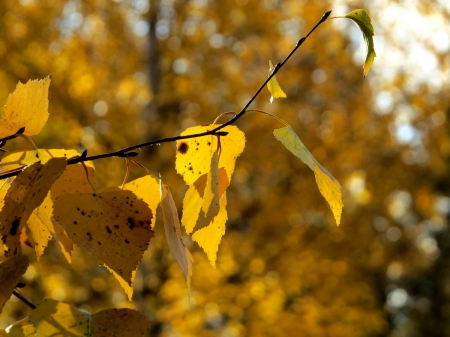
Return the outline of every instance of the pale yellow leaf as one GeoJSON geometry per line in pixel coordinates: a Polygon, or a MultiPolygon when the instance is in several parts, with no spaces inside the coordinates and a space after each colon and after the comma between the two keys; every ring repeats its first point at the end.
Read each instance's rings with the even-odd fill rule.
{"type": "Polygon", "coordinates": [[[340,223],[341,215],[343,206],[341,189],[340,185],[336,179],[330,174],[319,164],[315,160],[314,167],[314,171],[317,184],[320,191],[328,203],[332,211],[337,225],[341,224],[340,223]]]}
{"type": "MultiPolygon", "coordinates": [[[[270,102],[273,103],[275,97],[276,98],[285,98],[287,97],[283,90],[281,88],[277,81],[276,76],[273,76],[269,81],[267,84],[268,89],[271,94],[270,102]]],[[[269,77],[272,72],[273,72],[274,68],[270,60],[269,62],[269,77]]]]}
{"type": "Polygon", "coordinates": [[[291,127],[288,126],[283,128],[274,130],[274,134],[277,140],[278,140],[290,151],[297,157],[301,159],[315,174],[316,182],[321,193],[328,203],[332,211],[337,224],[339,225],[343,206],[340,186],[337,180],[321,165],[317,161],[301,141],[291,127]]]}
{"type": "Polygon", "coordinates": [[[48,118],[48,91],[51,79],[49,76],[44,79],[29,81],[25,84],[19,82],[14,92],[8,97],[2,117],[0,120],[0,139],[13,135],[24,126],[26,128],[24,134],[30,136],[38,134],[42,129],[46,123],[48,118]]]}
{"type": "Polygon", "coordinates": [[[5,196],[4,201],[4,205],[0,212],[0,234],[2,237],[3,243],[7,248],[7,255],[14,255],[20,253],[21,249],[20,244],[20,234],[24,225],[25,225],[34,209],[42,203],[51,187],[55,181],[63,172],[68,161],[64,158],[52,158],[44,165],[37,163],[32,164],[26,168],[14,179],[5,196]]]}
{"type": "Polygon", "coordinates": [[[166,185],[161,185],[161,206],[163,214],[165,233],[168,244],[173,257],[177,262],[181,268],[187,280],[188,291],[190,289],[190,281],[192,273],[192,265],[193,259],[191,254],[182,241],[180,223],[176,206],[169,189],[166,185]]]}
{"type": "Polygon", "coordinates": [[[27,257],[23,255],[16,255],[0,263],[0,314],[6,302],[11,296],[14,289],[22,276],[26,272],[29,262],[27,257]]]}
{"type": "Polygon", "coordinates": [[[67,194],[59,196],[56,200],[54,206],[54,216],[57,221],[62,223],[68,235],[78,246],[91,252],[100,262],[116,272],[131,286],[132,274],[146,249],[151,237],[154,236],[151,226],[153,218],[153,212],[145,202],[130,191],[126,190],[108,192],[67,194]]]}
{"type": "Polygon", "coordinates": [[[138,337],[143,335],[148,329],[150,324],[145,315],[135,310],[129,309],[108,309],[92,314],[77,309],[67,304],[50,299],[46,299],[34,310],[30,317],[30,321],[36,328],[36,336],[65,336],[69,337],[82,336],[98,337],[129,336],[138,337]]]}

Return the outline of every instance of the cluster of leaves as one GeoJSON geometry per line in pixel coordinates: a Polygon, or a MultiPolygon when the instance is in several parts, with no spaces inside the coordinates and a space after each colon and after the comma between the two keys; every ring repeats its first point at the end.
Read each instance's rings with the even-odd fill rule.
{"type": "MultiPolygon", "coordinates": [[[[7,290],[0,304],[1,309],[28,266],[28,259],[21,254],[23,243],[32,241],[38,260],[53,237],[70,263],[74,244],[90,252],[115,275],[131,300],[132,286],[137,266],[151,240],[157,207],[162,209],[166,237],[173,256],[183,270],[189,288],[193,258],[181,239],[181,228],[177,209],[168,187],[146,169],[148,175],[115,187],[99,190],[95,189],[94,166],[85,153],[80,154],[74,150],[48,149],[35,149],[26,151],[8,152],[1,161],[5,179],[0,188],[0,233],[6,259],[0,266],[0,279],[7,290]],[[32,236],[27,237],[26,226],[32,236]]],[[[236,159],[244,151],[245,135],[236,126],[212,124],[188,128],[177,142],[176,169],[189,187],[184,198],[181,223],[185,229],[206,253],[211,264],[215,266],[219,244],[225,231],[227,198],[226,191],[234,171],[236,159]],[[222,133],[213,133],[219,127],[222,133]]],[[[11,333],[17,329],[27,335],[57,332],[62,327],[73,333],[86,333],[93,336],[109,335],[111,330],[104,330],[104,318],[126,321],[135,320],[141,323],[134,325],[135,331],[127,331],[130,325],[108,328],[124,333],[141,334],[146,328],[139,315],[126,309],[102,311],[94,315],[77,312],[67,305],[46,299],[30,316],[31,326],[10,328],[11,333]]],[[[34,146],[29,137],[40,133],[48,118],[48,90],[51,78],[18,85],[15,92],[9,96],[0,125],[0,140],[3,144],[17,137],[24,137],[34,146]]],[[[314,172],[319,189],[330,206],[338,226],[342,209],[342,197],[339,183],[312,155],[288,124],[282,121],[286,126],[273,132],[275,137],[314,172]]],[[[372,64],[374,55],[370,20],[364,11],[358,10],[346,15],[361,27],[368,46],[368,54],[364,68],[364,76],[372,64]]],[[[275,73],[282,67],[279,63],[275,68],[271,64],[267,85],[274,98],[286,96],[275,79],[275,73]]],[[[142,167],[133,157],[135,153],[124,154],[128,166],[132,162],[142,167]]]]}

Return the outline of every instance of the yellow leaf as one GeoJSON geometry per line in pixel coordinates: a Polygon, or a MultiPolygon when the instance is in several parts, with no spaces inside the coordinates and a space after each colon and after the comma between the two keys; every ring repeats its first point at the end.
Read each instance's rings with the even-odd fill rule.
{"type": "Polygon", "coordinates": [[[99,192],[110,192],[114,191],[118,192],[124,190],[130,191],[134,193],[137,197],[141,199],[148,205],[152,212],[153,216],[152,225],[152,229],[156,221],[156,211],[158,206],[160,202],[160,190],[159,181],[155,178],[149,175],[147,175],[140,178],[134,180],[127,183],[123,187],[114,187],[103,189],[99,192]]]}
{"type": "Polygon", "coordinates": [[[144,201],[128,190],[119,190],[110,192],[65,194],[56,198],[54,206],[54,218],[63,225],[68,235],[78,246],[89,251],[103,264],[113,270],[131,286],[132,274],[146,249],[151,237],[154,236],[151,226],[153,217],[152,211],[144,201]]]}
{"type": "Polygon", "coordinates": [[[366,45],[367,49],[367,53],[365,61],[363,68],[364,72],[364,77],[367,75],[374,61],[376,54],[374,47],[373,37],[374,33],[374,29],[371,23],[370,17],[366,11],[362,9],[357,9],[347,14],[345,17],[350,19],[356,23],[360,29],[363,35],[366,45]]]}
{"type": "MultiPolygon", "coordinates": [[[[190,186],[183,201],[183,210],[182,223],[185,227],[188,234],[196,228],[200,228],[193,236],[194,241],[197,241],[207,254],[209,259],[214,267],[219,243],[225,231],[225,223],[227,218],[226,209],[226,200],[225,191],[229,184],[234,170],[237,157],[242,153],[245,146],[245,134],[234,126],[228,126],[220,130],[228,132],[227,136],[220,137],[220,156],[218,153],[218,166],[215,154],[218,145],[216,136],[197,137],[177,142],[177,153],[176,168],[178,173],[182,174],[185,181],[190,186]],[[204,232],[214,238],[208,243],[204,242],[204,232]],[[217,201],[219,201],[219,206],[217,209],[217,201]]],[[[219,125],[206,125],[188,129],[180,135],[187,135],[205,132],[219,125]]]]}
{"type": "Polygon", "coordinates": [[[44,79],[29,81],[25,84],[19,82],[14,92],[8,97],[2,118],[0,120],[0,139],[13,135],[24,126],[26,128],[24,134],[30,136],[38,134],[42,129],[46,123],[48,118],[48,91],[51,79],[49,76],[44,79]]]}
{"type": "Polygon", "coordinates": [[[337,225],[341,224],[340,223],[341,215],[343,206],[341,189],[340,185],[336,179],[332,176],[320,164],[315,161],[314,166],[314,171],[317,185],[321,193],[324,197],[328,203],[332,211],[337,225]]]}
{"type": "Polygon", "coordinates": [[[218,214],[208,226],[201,229],[197,231],[192,235],[192,239],[198,243],[200,247],[204,250],[212,266],[215,268],[218,249],[221,239],[225,232],[225,225],[227,218],[226,206],[227,202],[226,195],[225,193],[221,196],[220,203],[220,209],[218,214]]]}
{"type": "MultiPolygon", "coordinates": [[[[198,178],[210,170],[212,156],[217,148],[217,136],[204,136],[177,141],[176,163],[175,164],[177,172],[182,175],[185,182],[189,185],[193,184],[198,178]]],[[[182,136],[206,132],[211,130],[217,125],[210,125],[206,126],[198,126],[189,128],[180,134],[182,136]]]]}
{"type": "Polygon", "coordinates": [[[143,313],[130,309],[108,309],[92,314],[79,310],[67,304],[50,299],[46,299],[34,310],[30,317],[30,321],[36,328],[36,336],[81,336],[100,337],[123,336],[142,336],[149,327],[150,323],[143,313]]]}
{"type": "MultiPolygon", "coordinates": [[[[87,193],[92,192],[92,188],[87,179],[85,170],[81,164],[67,166],[62,175],[56,180],[47,196],[39,207],[34,210],[28,221],[28,225],[36,244],[35,249],[39,260],[49,241],[48,232],[52,235],[60,247],[63,254],[70,263],[71,261],[71,252],[73,248],[73,242],[68,237],[63,227],[52,217],[53,211],[53,200],[59,196],[64,194],[79,193],[87,193]]],[[[38,149],[38,156],[34,150],[24,151],[10,152],[2,158],[1,166],[5,171],[21,167],[39,161],[44,164],[51,158],[71,158],[80,154],[75,150],[55,149],[38,149]]],[[[94,166],[92,162],[88,161],[84,163],[87,167],[90,181],[94,183],[94,166]]]]}
{"type": "MultiPolygon", "coordinates": [[[[147,175],[145,176],[126,183],[123,188],[117,187],[107,188],[100,191],[101,193],[108,192],[119,192],[125,190],[133,192],[136,196],[144,201],[152,211],[153,217],[151,225],[152,229],[156,221],[156,211],[160,201],[158,180],[151,176],[147,175]]],[[[129,300],[131,301],[133,292],[132,284],[134,280],[137,268],[132,271],[131,280],[126,280],[112,269],[106,266],[114,276],[117,279],[127,295],[129,300]]]]}
{"type": "Polygon", "coordinates": [[[315,174],[316,182],[321,193],[328,203],[334,215],[337,225],[339,225],[343,206],[340,186],[337,180],[321,165],[317,161],[306,147],[301,141],[291,127],[288,126],[283,128],[274,130],[274,134],[277,140],[278,140],[291,152],[297,157],[301,159],[315,174]]]}
{"type": "Polygon", "coordinates": [[[26,272],[29,262],[27,257],[23,255],[15,255],[1,263],[0,264],[0,314],[6,302],[11,296],[14,289],[22,276],[26,272]]]}
{"type": "MultiPolygon", "coordinates": [[[[267,84],[268,89],[271,94],[270,102],[273,103],[275,97],[276,98],[285,98],[287,97],[283,90],[281,88],[277,81],[276,76],[273,76],[269,81],[267,84]]],[[[270,60],[269,63],[269,77],[270,75],[274,69],[273,65],[272,64],[270,60]]]]}
{"type": "Polygon", "coordinates": [[[34,209],[42,203],[51,187],[55,181],[63,172],[68,161],[64,158],[52,158],[44,165],[37,163],[32,164],[26,168],[14,179],[5,196],[4,205],[0,212],[0,235],[2,236],[3,244],[9,249],[5,253],[14,255],[20,253],[21,249],[20,244],[20,234],[24,225],[25,225],[34,209]]]}
{"type": "Polygon", "coordinates": [[[193,259],[191,254],[182,241],[180,224],[177,209],[175,203],[168,187],[162,184],[161,189],[161,206],[163,214],[165,233],[172,256],[182,269],[187,281],[188,290],[190,291],[190,281],[192,273],[192,265],[193,259]]]}

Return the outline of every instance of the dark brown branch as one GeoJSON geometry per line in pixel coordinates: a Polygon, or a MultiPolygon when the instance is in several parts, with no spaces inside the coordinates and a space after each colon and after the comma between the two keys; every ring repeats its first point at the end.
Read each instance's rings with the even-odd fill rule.
{"type": "Polygon", "coordinates": [[[17,290],[13,290],[13,295],[14,295],[23,302],[30,307],[30,308],[35,309],[38,307],[27,298],[18,291],[17,290]]]}
{"type": "MultiPolygon", "coordinates": [[[[254,101],[268,83],[285,64],[304,42],[315,30],[319,26],[328,18],[332,11],[327,11],[322,17],[316,25],[309,31],[307,35],[301,38],[290,53],[283,61],[276,64],[272,72],[250,99],[238,114],[237,114],[227,122],[207,132],[189,135],[171,137],[150,141],[135,145],[113,152],[92,156],[88,156],[84,155],[68,160],[68,165],[87,161],[91,161],[111,157],[128,157],[127,153],[140,148],[168,142],[172,142],[180,140],[211,135],[216,135],[225,136],[227,133],[219,131],[229,125],[233,124],[244,115],[249,107],[254,101]]],[[[4,179],[10,177],[15,176],[21,171],[18,171],[0,175],[0,179],[4,179]]],[[[135,153],[134,153],[129,155],[134,157],[135,153]]]]}

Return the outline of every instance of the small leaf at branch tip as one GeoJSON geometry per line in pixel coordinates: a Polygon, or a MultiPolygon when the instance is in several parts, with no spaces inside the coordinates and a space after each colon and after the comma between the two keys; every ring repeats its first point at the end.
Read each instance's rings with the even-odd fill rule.
{"type": "Polygon", "coordinates": [[[356,23],[360,29],[363,35],[366,45],[367,49],[367,53],[365,61],[363,66],[364,76],[365,78],[368,73],[370,69],[373,64],[376,53],[374,47],[373,37],[374,33],[374,29],[371,23],[371,18],[365,10],[361,9],[357,9],[345,15],[345,19],[346,18],[350,19],[356,23]]]}
{"type": "Polygon", "coordinates": [[[229,132],[223,131],[219,131],[214,134],[216,135],[222,136],[226,136],[230,133],[229,132]]]}
{"type": "MultiPolygon", "coordinates": [[[[278,83],[275,75],[268,81],[267,85],[268,89],[271,94],[270,102],[273,103],[274,98],[285,98],[287,97],[283,90],[281,88],[278,83]]],[[[269,63],[269,76],[271,75],[274,70],[274,68],[270,60],[269,63]]]]}

